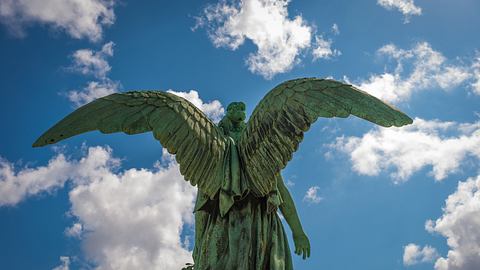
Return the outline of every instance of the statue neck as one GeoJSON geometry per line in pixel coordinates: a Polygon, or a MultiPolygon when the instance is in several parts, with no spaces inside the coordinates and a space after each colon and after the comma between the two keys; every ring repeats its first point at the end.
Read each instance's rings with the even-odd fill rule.
{"type": "Polygon", "coordinates": [[[229,119],[228,119],[226,115],[220,122],[219,125],[222,129],[225,135],[232,137],[235,141],[237,141],[246,125],[245,126],[245,122],[241,121],[239,122],[234,122],[229,119]]]}
{"type": "Polygon", "coordinates": [[[232,125],[230,128],[228,132],[228,136],[232,137],[233,138],[236,143],[240,137],[240,136],[242,132],[245,127],[244,123],[240,122],[233,123],[232,121],[232,125]]]}

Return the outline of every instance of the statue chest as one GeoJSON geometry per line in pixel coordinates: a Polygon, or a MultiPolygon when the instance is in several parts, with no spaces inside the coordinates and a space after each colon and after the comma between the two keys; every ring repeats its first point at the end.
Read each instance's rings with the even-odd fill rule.
{"type": "Polygon", "coordinates": [[[239,140],[242,132],[240,131],[230,131],[228,135],[230,137],[234,140],[234,141],[236,145],[239,140]]]}

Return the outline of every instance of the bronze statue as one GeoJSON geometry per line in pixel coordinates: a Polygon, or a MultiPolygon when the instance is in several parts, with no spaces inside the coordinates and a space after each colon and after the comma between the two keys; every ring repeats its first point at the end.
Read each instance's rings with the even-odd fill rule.
{"type": "Polygon", "coordinates": [[[228,105],[227,113],[217,126],[201,111],[187,100],[166,92],[152,91],[117,93],[98,99],[74,111],[42,135],[32,146],[36,147],[51,144],[81,133],[96,130],[106,133],[122,132],[134,134],[152,131],[154,136],[171,154],[175,154],[182,175],[193,185],[199,186],[195,210],[195,244],[193,252],[194,265],[187,268],[198,270],[210,269],[215,270],[233,269],[252,270],[269,269],[274,270],[293,269],[288,240],[277,212],[278,208],[292,230],[296,254],[306,257],[310,257],[310,244],[307,236],[303,230],[292,199],[280,173],[287,164],[303,138],[303,134],[318,117],[346,117],[351,114],[385,127],[406,125],[412,123],[411,118],[376,98],[352,86],[331,80],[311,78],[303,78],[284,82],[273,89],[261,100],[245,124],[245,103],[235,102],[228,105]]]}

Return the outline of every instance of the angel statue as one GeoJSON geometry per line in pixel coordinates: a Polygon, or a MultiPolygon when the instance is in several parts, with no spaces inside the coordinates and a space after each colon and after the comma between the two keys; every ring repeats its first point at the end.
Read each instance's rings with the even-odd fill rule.
{"type": "Polygon", "coordinates": [[[407,115],[376,98],[350,85],[328,79],[303,78],[287,81],[277,86],[262,99],[246,123],[245,103],[235,102],[228,105],[226,114],[217,125],[195,106],[184,98],[166,92],[156,91],[136,91],[112,94],[98,99],[77,109],[43,134],[32,146],[37,147],[55,143],[75,135],[95,130],[105,133],[123,132],[127,134],[135,134],[152,131],[153,135],[169,153],[174,154],[185,180],[198,187],[198,194],[194,210],[195,216],[195,241],[193,253],[193,264],[186,268],[198,270],[229,270],[233,269],[252,270],[284,270],[293,269],[291,254],[286,234],[277,210],[281,212],[293,234],[295,253],[305,258],[310,257],[310,245],[309,240],[301,225],[293,200],[280,174],[302,141],[304,132],[320,117],[346,117],[351,114],[384,127],[408,125],[413,122],[407,115]]]}

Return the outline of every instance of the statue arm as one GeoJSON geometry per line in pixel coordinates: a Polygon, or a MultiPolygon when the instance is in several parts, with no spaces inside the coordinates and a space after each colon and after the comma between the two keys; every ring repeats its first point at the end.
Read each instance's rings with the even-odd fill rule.
{"type": "Polygon", "coordinates": [[[281,176],[279,176],[277,182],[277,186],[280,194],[284,202],[279,207],[282,214],[290,227],[292,231],[295,247],[295,254],[303,256],[303,260],[310,256],[310,245],[309,240],[303,229],[298,216],[295,205],[291,196],[281,176]]]}

